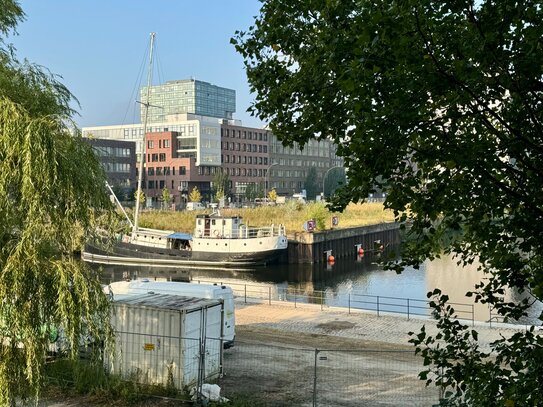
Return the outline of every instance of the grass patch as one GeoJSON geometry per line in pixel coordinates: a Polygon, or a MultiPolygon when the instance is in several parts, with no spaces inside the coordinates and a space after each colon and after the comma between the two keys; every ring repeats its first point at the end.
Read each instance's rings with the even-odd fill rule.
{"type": "MultiPolygon", "coordinates": [[[[304,204],[294,201],[290,201],[283,205],[271,206],[260,206],[255,208],[221,209],[221,214],[230,216],[239,215],[243,217],[245,223],[254,227],[275,224],[284,224],[288,233],[303,232],[303,223],[310,219],[315,219],[319,230],[327,230],[331,228],[331,215],[337,215],[340,221],[337,229],[371,225],[395,221],[392,211],[384,210],[383,203],[350,204],[343,213],[332,213],[320,202],[304,204]]],[[[143,227],[189,233],[193,233],[196,214],[207,213],[203,211],[163,211],[154,210],[141,213],[139,226],[143,227]]]]}
{"type": "Polygon", "coordinates": [[[81,360],[58,359],[47,364],[45,371],[46,380],[44,384],[43,397],[50,399],[70,399],[85,400],[85,405],[130,406],[148,405],[150,400],[160,400],[160,398],[168,398],[175,399],[176,405],[184,405],[179,403],[190,398],[186,395],[180,393],[174,388],[153,384],[141,383],[137,371],[127,379],[123,379],[116,375],[108,374],[101,363],[81,360]]]}

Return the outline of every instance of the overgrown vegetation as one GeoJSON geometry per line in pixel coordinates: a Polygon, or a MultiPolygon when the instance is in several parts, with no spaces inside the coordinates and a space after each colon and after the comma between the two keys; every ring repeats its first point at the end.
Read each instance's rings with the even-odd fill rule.
{"type": "MultiPolygon", "coordinates": [[[[179,393],[175,388],[153,384],[145,383],[136,371],[128,379],[123,379],[116,375],[108,374],[104,368],[102,363],[85,360],[79,360],[59,359],[46,364],[45,374],[46,378],[44,390],[44,397],[54,399],[77,398],[79,403],[84,395],[86,405],[107,406],[114,404],[119,406],[126,405],[148,405],[152,400],[156,401],[162,398],[168,398],[172,404],[159,404],[163,405],[186,405],[181,403],[190,399],[187,394],[179,393]]],[[[193,405],[187,401],[187,405],[193,405]]]]}
{"type": "MultiPolygon", "coordinates": [[[[244,222],[250,226],[264,226],[273,224],[284,224],[288,233],[303,232],[303,223],[310,219],[316,219],[319,230],[325,230],[330,228],[332,215],[339,216],[339,223],[338,228],[344,228],[369,225],[393,221],[394,217],[392,211],[384,209],[383,204],[379,203],[350,204],[343,213],[335,213],[328,210],[322,202],[304,204],[296,200],[292,200],[283,205],[269,206],[259,206],[255,208],[221,209],[221,215],[239,215],[243,217],[244,222]]],[[[192,233],[194,229],[196,211],[146,211],[140,214],[140,226],[144,227],[192,233]]]]}

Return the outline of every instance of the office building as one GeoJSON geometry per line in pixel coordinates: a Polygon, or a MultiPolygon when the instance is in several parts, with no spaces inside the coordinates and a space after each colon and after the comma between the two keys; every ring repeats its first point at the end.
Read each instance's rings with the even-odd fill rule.
{"type": "MultiPolygon", "coordinates": [[[[168,116],[178,114],[192,114],[210,117],[228,119],[232,119],[236,109],[235,98],[236,100],[235,90],[217,86],[209,83],[193,79],[181,80],[170,81],[160,85],[155,85],[150,87],[149,98],[148,123],[158,123],[167,121],[168,116]]],[[[143,87],[140,92],[140,100],[143,101],[147,100],[147,87],[143,87]]],[[[141,122],[144,122],[145,111],[145,107],[142,103],[141,110],[141,122]]]]}
{"type": "MultiPolygon", "coordinates": [[[[236,202],[244,202],[248,187],[261,193],[274,188],[279,195],[290,196],[304,189],[304,183],[311,167],[316,168],[320,183],[330,169],[342,165],[342,160],[336,154],[335,145],[329,140],[310,140],[301,151],[298,146],[284,147],[268,129],[244,127],[241,122],[232,118],[235,108],[235,91],[194,80],[182,80],[151,87],[150,104],[165,108],[150,108],[146,136],[142,124],[135,124],[91,127],[83,128],[83,135],[112,140],[136,140],[136,155],[139,163],[144,138],[146,143],[145,169],[143,187],[147,196],[158,202],[164,188],[169,188],[174,203],[182,207],[193,187],[197,186],[206,201],[212,200],[213,181],[219,170],[227,174],[230,182],[230,199],[236,202]]],[[[146,88],[142,88],[142,99],[146,98],[146,88]]]]}
{"type": "Polygon", "coordinates": [[[106,174],[107,180],[110,186],[118,193],[125,195],[117,197],[120,199],[130,199],[129,195],[137,188],[135,142],[120,140],[106,139],[84,138],[91,145],[99,160],[106,174]]]}

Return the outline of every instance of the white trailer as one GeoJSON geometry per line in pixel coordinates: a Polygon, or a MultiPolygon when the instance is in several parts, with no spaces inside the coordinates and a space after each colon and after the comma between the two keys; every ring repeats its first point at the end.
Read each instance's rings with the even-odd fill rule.
{"type": "Polygon", "coordinates": [[[158,294],[142,294],[138,295],[120,295],[114,300],[111,321],[115,334],[115,355],[105,360],[110,372],[138,382],[168,386],[173,386],[177,389],[183,389],[196,384],[199,380],[209,380],[220,376],[222,368],[222,350],[220,337],[222,328],[222,302],[217,300],[158,294]]]}
{"type": "Polygon", "coordinates": [[[225,349],[233,347],[235,338],[235,312],[234,297],[232,289],[228,286],[213,284],[199,284],[179,282],[155,281],[151,281],[147,279],[141,279],[140,280],[113,282],[105,290],[115,298],[118,295],[124,295],[148,293],[168,294],[210,299],[219,299],[224,302],[223,315],[223,344],[225,349]]]}

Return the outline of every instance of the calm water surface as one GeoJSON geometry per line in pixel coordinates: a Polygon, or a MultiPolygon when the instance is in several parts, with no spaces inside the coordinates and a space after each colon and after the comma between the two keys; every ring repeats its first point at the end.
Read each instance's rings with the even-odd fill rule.
{"type": "MultiPolygon", "coordinates": [[[[109,265],[91,265],[101,268],[103,284],[126,279],[147,278],[159,280],[186,281],[201,281],[240,285],[267,287],[275,292],[285,292],[302,294],[322,298],[324,303],[335,306],[347,306],[356,294],[417,300],[426,300],[426,293],[437,287],[450,296],[452,302],[464,304],[471,309],[472,299],[464,296],[466,292],[473,289],[475,284],[480,281],[481,275],[476,270],[476,264],[466,268],[457,267],[456,261],[448,257],[421,264],[418,270],[409,268],[398,274],[393,271],[384,270],[379,255],[370,254],[361,259],[340,259],[332,265],[323,264],[311,265],[276,265],[247,271],[243,270],[185,270],[181,268],[143,267],[109,265]]],[[[474,304],[475,320],[486,321],[491,317],[487,305],[474,304]]],[[[543,312],[543,304],[537,303],[530,312],[531,318],[521,322],[535,323],[535,316],[543,312]]],[[[508,293],[508,299],[514,301],[522,298],[518,294],[508,293]]],[[[382,256],[394,256],[391,251],[382,256]]]]}

